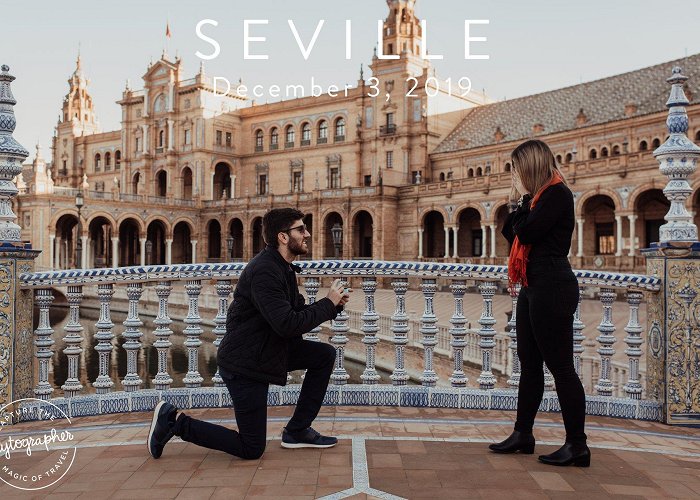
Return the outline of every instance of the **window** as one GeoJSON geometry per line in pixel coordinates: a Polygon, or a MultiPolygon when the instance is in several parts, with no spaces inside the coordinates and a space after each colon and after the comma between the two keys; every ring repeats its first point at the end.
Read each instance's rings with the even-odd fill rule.
{"type": "Polygon", "coordinates": [[[302,172],[293,172],[293,192],[297,193],[302,192],[302,172]]]}
{"type": "Polygon", "coordinates": [[[700,130],[696,132],[695,137],[695,141],[700,141],[700,130]]]}
{"type": "Polygon", "coordinates": [[[340,188],[340,181],[339,168],[335,167],[330,169],[330,174],[329,187],[332,189],[336,189],[340,188]]]}
{"type": "Polygon", "coordinates": [[[232,133],[230,132],[226,132],[225,139],[226,143],[225,141],[226,147],[230,148],[232,145],[232,133]]]}
{"type": "Polygon", "coordinates": [[[267,175],[263,174],[260,174],[258,178],[258,195],[266,195],[267,193],[267,175]]]}
{"type": "Polygon", "coordinates": [[[595,149],[591,149],[589,153],[589,159],[594,160],[592,159],[597,159],[597,152],[595,149]]]}
{"type": "Polygon", "coordinates": [[[557,156],[556,154],[556,160],[557,164],[562,164],[562,155],[558,154],[557,156]]]}
{"type": "Polygon", "coordinates": [[[619,156],[620,154],[620,146],[618,145],[614,145],[612,149],[612,156],[619,156]]]}
{"type": "Polygon", "coordinates": [[[140,138],[136,137],[135,140],[135,152],[140,152],[141,149],[140,144],[140,138]]]}
{"type": "Polygon", "coordinates": [[[307,122],[302,125],[302,136],[301,145],[304,146],[309,145],[311,141],[311,127],[310,123],[307,122]]]}
{"type": "Polygon", "coordinates": [[[216,135],[215,144],[218,145],[222,145],[223,135],[222,131],[218,130],[216,131],[216,135]]]}
{"type": "Polygon", "coordinates": [[[188,129],[184,131],[184,141],[185,145],[190,145],[191,143],[191,131],[192,130],[188,129]]]}
{"type": "Polygon", "coordinates": [[[344,118],[338,118],[335,123],[335,141],[337,142],[344,141],[345,139],[345,122],[344,118]]]}
{"type": "Polygon", "coordinates": [[[326,143],[328,138],[328,121],[324,120],[320,122],[318,129],[318,141],[317,141],[319,144],[326,143]]]}
{"type": "Polygon", "coordinates": [[[476,176],[478,176],[478,177],[482,176],[483,172],[481,167],[477,167],[476,172],[476,176]]]}
{"type": "Polygon", "coordinates": [[[256,152],[263,151],[263,135],[264,135],[262,130],[258,130],[256,133],[255,138],[255,150],[256,152]]]}
{"type": "Polygon", "coordinates": [[[164,130],[160,130],[159,132],[158,139],[158,144],[160,148],[162,148],[164,144],[164,130]]]}
{"type": "Polygon", "coordinates": [[[473,178],[474,176],[474,170],[473,168],[469,168],[467,174],[468,178],[473,178]]]}
{"type": "Polygon", "coordinates": [[[421,175],[420,171],[412,171],[412,178],[411,183],[414,184],[419,184],[421,181],[421,175]]]}
{"type": "Polygon", "coordinates": [[[445,181],[445,173],[440,173],[439,176],[439,180],[442,181],[440,182],[445,181]]]}
{"type": "Polygon", "coordinates": [[[105,161],[104,170],[107,171],[111,170],[111,154],[110,152],[106,152],[105,155],[105,161]]]}
{"type": "Polygon", "coordinates": [[[365,175],[364,178],[364,186],[371,186],[371,175],[365,175]]]}
{"type": "Polygon", "coordinates": [[[505,165],[504,170],[506,172],[510,172],[511,170],[511,165],[508,161],[505,165]]]}
{"type": "Polygon", "coordinates": [[[392,169],[393,167],[393,151],[386,151],[386,168],[388,169],[392,169]]]}
{"type": "Polygon", "coordinates": [[[567,153],[565,157],[565,164],[567,164],[567,165],[571,163],[572,159],[573,158],[572,153],[567,153]]]}
{"type": "Polygon", "coordinates": [[[609,155],[608,149],[607,147],[603,147],[601,150],[601,157],[608,157],[609,155]]]}
{"type": "Polygon", "coordinates": [[[279,140],[278,128],[273,128],[270,134],[270,149],[274,150],[278,148],[279,140]]]}
{"type": "Polygon", "coordinates": [[[394,113],[387,113],[386,116],[386,125],[389,126],[393,125],[394,123],[394,113]]]}
{"type": "Polygon", "coordinates": [[[615,253],[615,241],[613,223],[596,223],[596,255],[611,255],[615,253]]]}
{"type": "Polygon", "coordinates": [[[98,152],[95,156],[94,161],[94,168],[96,172],[101,170],[101,156],[98,152]]]}
{"type": "Polygon", "coordinates": [[[67,172],[67,160],[63,160],[62,164],[63,166],[62,172],[63,170],[63,172],[67,172]]]}
{"type": "Polygon", "coordinates": [[[639,143],[639,150],[642,151],[647,151],[648,149],[648,145],[647,141],[644,140],[639,143]]]}
{"type": "Polygon", "coordinates": [[[285,148],[289,148],[294,146],[295,136],[295,131],[292,125],[290,125],[286,128],[285,135],[285,148]]]}
{"type": "Polygon", "coordinates": [[[652,148],[656,149],[656,148],[660,147],[661,143],[659,138],[655,138],[652,142],[652,148]]]}
{"type": "Polygon", "coordinates": [[[115,152],[115,170],[120,170],[121,162],[121,152],[122,151],[118,150],[116,151],[115,152]]]}

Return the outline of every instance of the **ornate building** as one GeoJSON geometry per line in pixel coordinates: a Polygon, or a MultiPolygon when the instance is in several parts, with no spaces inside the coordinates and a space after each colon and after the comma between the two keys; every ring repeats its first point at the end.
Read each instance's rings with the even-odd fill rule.
{"type": "MultiPolygon", "coordinates": [[[[371,58],[372,80],[361,74],[356,87],[336,96],[302,97],[264,105],[250,105],[237,93],[217,94],[203,67],[193,79],[182,79],[180,59],[172,60],[165,54],[144,73],[142,90],[125,89],[120,100],[122,125],[120,130],[101,133],[79,57],[52,143],[52,162],[46,163],[38,152],[33,164],[26,166],[18,204],[24,239],[45,250],[36,262],[39,268],[94,267],[248,259],[262,248],[261,217],[270,207],[294,206],[304,211],[312,234],[312,259],[335,256],[330,228],[339,223],[343,227],[342,258],[433,259],[504,263],[509,248],[499,234],[510,184],[509,153],[520,141],[537,136],[551,145],[576,196],[577,229],[571,255],[577,266],[616,269],[643,268],[639,250],[655,240],[669,205],[661,190],[666,184],[651,153],[665,138],[667,78],[673,65],[681,65],[688,76],[690,137],[700,141],[700,55],[621,75],[532,96],[495,103],[476,91],[460,98],[420,55],[421,25],[414,13],[415,0],[387,0],[389,12],[384,25],[384,55],[398,55],[400,59],[371,58]],[[85,201],[80,211],[74,201],[79,193],[85,201]]],[[[700,203],[695,182],[691,210],[700,203]]]]}

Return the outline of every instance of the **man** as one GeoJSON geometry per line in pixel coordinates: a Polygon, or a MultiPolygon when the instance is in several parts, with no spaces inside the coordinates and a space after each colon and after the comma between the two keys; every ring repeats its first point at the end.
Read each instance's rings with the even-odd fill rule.
{"type": "Polygon", "coordinates": [[[310,235],[303,221],[304,213],[290,208],[270,210],[263,218],[263,234],[267,247],[250,261],[240,276],[227,317],[227,331],[218,349],[217,359],[219,371],[232,397],[238,431],[180,414],[174,406],[164,401],[159,402],[155,409],[147,443],[152,456],[159,459],[165,445],[173,435],[207,448],[220,450],[245,459],[257,459],[264,453],[266,443],[268,384],[285,385],[288,371],[307,369],[295,411],[282,433],[282,446],[286,448],[314,447],[327,448],[337,444],[337,438],[319,435],[311,426],[320,409],[335,362],[335,348],[325,343],[304,340],[301,336],[322,323],[335,318],[349,299],[349,289],[345,289],[339,279],[334,281],[326,297],[311,305],[305,304],[296,282],[296,275],[301,269],[292,263],[296,257],[308,253],[307,241],[310,235]]]}

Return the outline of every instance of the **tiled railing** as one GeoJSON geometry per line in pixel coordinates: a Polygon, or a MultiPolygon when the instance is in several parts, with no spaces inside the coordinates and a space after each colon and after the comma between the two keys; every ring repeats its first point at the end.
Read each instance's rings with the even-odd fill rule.
{"type": "MultiPolygon", "coordinates": [[[[218,307],[213,320],[214,346],[218,347],[225,333],[225,318],[230,294],[246,263],[223,263],[40,272],[20,275],[23,289],[33,289],[40,320],[33,336],[39,375],[34,387],[35,398],[50,400],[72,416],[153,409],[159,399],[167,399],[181,408],[231,406],[230,397],[217,371],[206,387],[197,367],[203,321],[200,312],[200,295],[204,285],[214,284],[218,307]],[[173,381],[168,365],[170,341],[168,302],[174,286],[184,286],[189,309],[184,319],[188,366],[182,388],[172,388],[173,381]],[[143,351],[139,305],[145,286],[154,287],[158,302],[154,347],[157,351],[158,372],[152,382],[155,389],[145,389],[136,364],[143,351]],[[100,316],[95,324],[100,373],[90,383],[97,394],[88,394],[82,382],[87,379],[81,359],[85,322],[80,312],[86,287],[100,302],[100,316]],[[62,355],[67,357],[67,380],[59,389],[49,383],[55,333],[48,321],[53,299],[53,289],[65,290],[69,309],[62,355]],[[120,381],[112,378],[112,351],[117,348],[111,314],[115,287],[125,287],[129,312],[121,330],[127,361],[126,374],[120,381]]],[[[337,356],[325,404],[426,406],[490,409],[516,409],[520,369],[517,357],[515,316],[497,332],[492,301],[499,287],[507,278],[505,266],[373,261],[300,261],[302,282],[309,302],[314,302],[324,279],[328,283],[332,277],[360,280],[366,306],[360,315],[343,312],[330,325],[330,343],[336,348],[337,356]],[[361,385],[349,384],[344,355],[351,326],[360,331],[366,356],[361,385]],[[468,285],[478,285],[482,310],[477,329],[465,328],[464,303],[468,285]],[[434,305],[438,284],[449,286],[452,296],[451,328],[439,327],[434,305]],[[410,341],[422,346],[421,386],[409,386],[405,352],[410,341]],[[375,362],[379,342],[391,345],[393,354],[392,384],[380,384],[375,362]],[[389,320],[380,317],[375,310],[375,295],[380,279],[394,291],[395,311],[389,320]],[[424,308],[416,333],[406,310],[406,295],[410,287],[417,285],[422,293],[424,308]],[[451,365],[448,379],[441,382],[435,370],[436,353],[448,354],[451,365]],[[469,381],[463,369],[465,359],[477,363],[482,371],[477,379],[469,381]],[[508,375],[507,388],[496,387],[495,367],[508,375]]],[[[581,288],[598,287],[601,306],[596,365],[600,371],[595,387],[596,395],[587,395],[587,411],[591,414],[651,420],[661,420],[661,403],[642,399],[639,365],[643,340],[638,311],[644,293],[659,293],[660,279],[651,276],[585,271],[575,271],[581,288]],[[611,315],[613,303],[619,294],[625,294],[630,318],[625,328],[628,364],[623,397],[613,397],[612,373],[619,373],[612,364],[613,348],[620,348],[611,315]]],[[[299,395],[300,385],[293,384],[283,387],[271,386],[268,400],[270,405],[293,404],[299,395]]],[[[581,323],[580,304],[572,320],[574,329],[574,363],[580,375],[584,330],[592,326],[581,323]]],[[[546,391],[541,410],[559,411],[555,393],[546,391]]],[[[318,339],[319,327],[309,332],[307,338],[318,339]]],[[[554,387],[550,374],[546,372],[546,389],[554,387]]],[[[513,312],[518,299],[512,298],[513,312]]]]}

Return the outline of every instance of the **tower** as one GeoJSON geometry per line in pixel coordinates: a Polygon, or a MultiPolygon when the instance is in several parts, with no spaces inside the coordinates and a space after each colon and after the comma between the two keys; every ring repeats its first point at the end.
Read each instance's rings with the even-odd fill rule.
{"type": "Polygon", "coordinates": [[[415,10],[416,0],[387,0],[387,5],[389,9],[388,15],[383,24],[383,45],[381,53],[385,56],[394,56],[394,59],[374,59],[371,67],[375,75],[379,73],[383,67],[395,65],[397,55],[402,64],[407,73],[412,76],[419,76],[428,66],[428,62],[420,57],[422,40],[422,30],[420,20],[416,17],[415,10]]]}
{"type": "Polygon", "coordinates": [[[95,114],[92,98],[88,91],[89,81],[83,73],[81,58],[78,54],[75,70],[68,80],[69,90],[62,103],[62,110],[55,131],[52,148],[53,152],[54,174],[59,185],[76,186],[81,181],[86,160],[84,151],[79,151],[75,144],[75,138],[100,132],[100,127],[95,114]]]}

